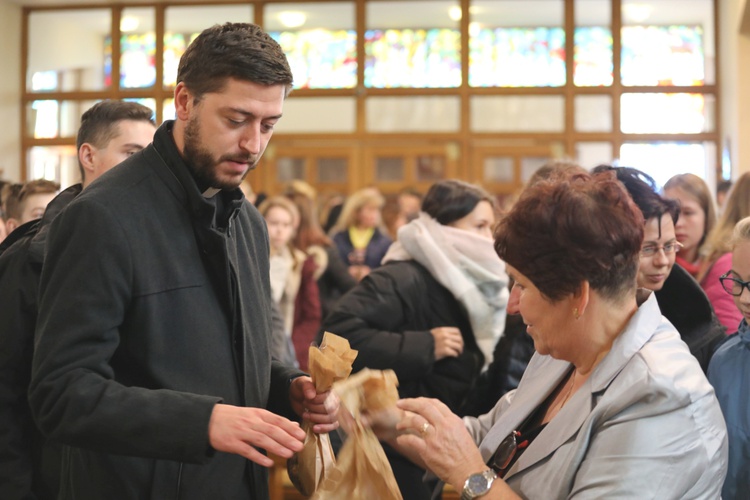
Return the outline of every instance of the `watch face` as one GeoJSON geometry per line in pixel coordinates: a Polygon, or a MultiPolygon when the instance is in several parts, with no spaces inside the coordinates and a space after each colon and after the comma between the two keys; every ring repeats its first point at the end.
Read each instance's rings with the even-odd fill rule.
{"type": "Polygon", "coordinates": [[[487,478],[482,474],[476,474],[469,477],[468,481],[467,488],[472,495],[478,495],[486,493],[488,491],[489,487],[487,478]]]}

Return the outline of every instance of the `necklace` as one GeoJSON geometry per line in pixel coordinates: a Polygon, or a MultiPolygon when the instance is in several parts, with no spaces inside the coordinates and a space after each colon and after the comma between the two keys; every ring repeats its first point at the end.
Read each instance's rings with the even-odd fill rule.
{"type": "Polygon", "coordinates": [[[573,388],[575,384],[575,380],[577,373],[574,367],[573,374],[570,378],[570,383],[565,395],[561,403],[554,408],[550,413],[549,419],[553,418],[562,408],[567,402],[570,397],[572,393],[573,388]]]}

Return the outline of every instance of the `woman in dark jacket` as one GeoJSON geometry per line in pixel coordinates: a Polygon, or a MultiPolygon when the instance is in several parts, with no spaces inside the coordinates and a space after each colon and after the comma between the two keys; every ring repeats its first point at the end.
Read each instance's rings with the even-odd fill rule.
{"type": "MultiPolygon", "coordinates": [[[[458,181],[449,180],[436,183],[425,196],[420,216],[399,230],[398,239],[383,260],[384,265],[372,272],[344,297],[324,323],[323,329],[345,337],[359,353],[354,363],[354,371],[364,368],[393,369],[398,376],[400,397],[437,397],[453,410],[458,410],[477,378],[504,327],[508,290],[504,265],[492,248],[492,232],[494,213],[492,198],[478,187],[458,181]]],[[[430,499],[431,492],[422,482],[423,470],[387,447],[385,448],[404,499],[430,499]]]]}

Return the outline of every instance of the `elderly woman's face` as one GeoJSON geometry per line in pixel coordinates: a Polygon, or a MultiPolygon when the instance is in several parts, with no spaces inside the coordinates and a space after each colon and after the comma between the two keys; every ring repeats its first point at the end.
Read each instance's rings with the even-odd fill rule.
{"type": "Polygon", "coordinates": [[[638,287],[656,291],[662,288],[674,265],[677,249],[674,223],[668,214],[659,218],[655,217],[648,220],[644,227],[644,236],[637,279],[638,287]]]}
{"type": "Polygon", "coordinates": [[[535,350],[540,354],[549,355],[558,359],[570,359],[565,353],[575,346],[571,343],[574,338],[566,333],[570,330],[565,327],[575,321],[572,297],[562,299],[554,302],[545,297],[529,279],[507,263],[506,269],[515,282],[510,294],[507,311],[512,314],[521,314],[523,321],[527,326],[526,331],[533,338],[535,350]]]}
{"type": "Polygon", "coordinates": [[[476,205],[473,211],[462,218],[448,224],[448,226],[463,230],[469,231],[492,240],[492,228],[494,224],[494,212],[492,206],[489,202],[483,200],[476,205]]]}

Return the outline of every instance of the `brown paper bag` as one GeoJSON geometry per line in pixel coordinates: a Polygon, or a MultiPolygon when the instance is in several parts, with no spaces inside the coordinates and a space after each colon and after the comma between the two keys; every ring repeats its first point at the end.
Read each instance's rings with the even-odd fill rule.
{"type": "MultiPolygon", "coordinates": [[[[317,434],[312,431],[312,426],[306,422],[303,427],[306,433],[303,449],[286,462],[290,479],[295,487],[304,495],[312,495],[326,475],[334,468],[336,461],[328,434],[317,434]]],[[[350,348],[348,340],[326,331],[320,348],[311,345],[309,352],[309,369],[312,380],[318,392],[324,392],[330,390],[334,382],[345,379],[351,372],[353,362],[358,352],[350,348]]]]}
{"type": "Polygon", "coordinates": [[[351,414],[353,421],[349,436],[339,453],[338,462],[333,471],[328,472],[311,500],[402,500],[401,494],[383,448],[371,429],[363,427],[361,423],[361,413],[366,410],[373,411],[394,406],[398,398],[396,374],[391,370],[384,371],[364,369],[348,379],[335,384],[333,389],[339,396],[343,408],[351,414]]]}

